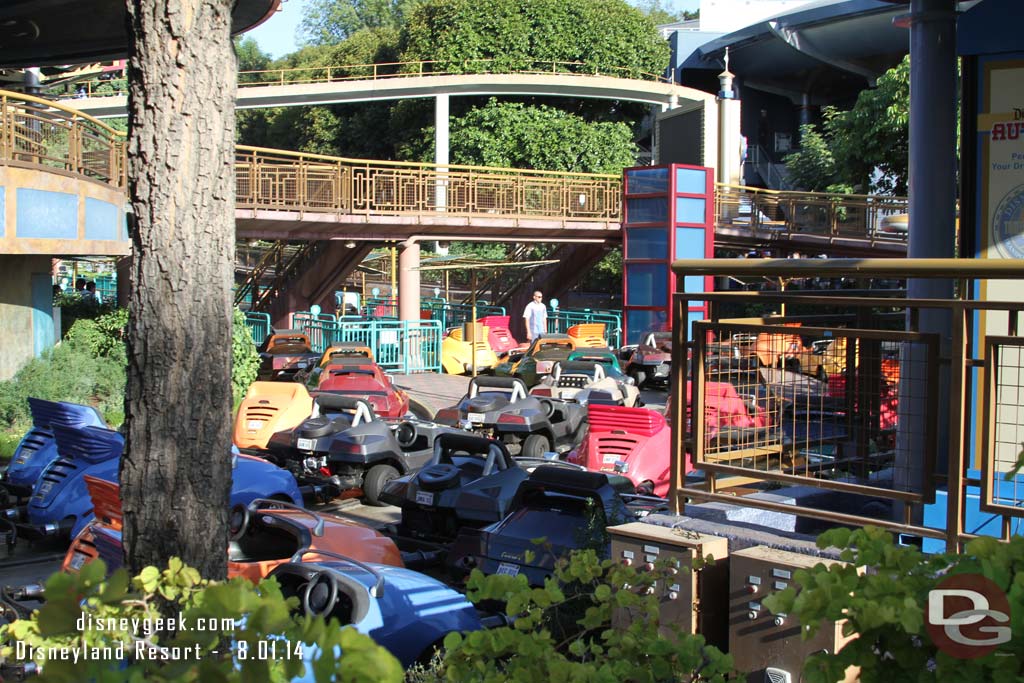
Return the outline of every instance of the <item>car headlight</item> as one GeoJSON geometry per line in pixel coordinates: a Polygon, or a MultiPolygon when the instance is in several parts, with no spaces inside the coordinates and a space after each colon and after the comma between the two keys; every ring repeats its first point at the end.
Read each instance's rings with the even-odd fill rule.
{"type": "Polygon", "coordinates": [[[621,379],[622,383],[626,385],[633,386],[636,384],[635,379],[631,376],[626,376],[621,379]]]}

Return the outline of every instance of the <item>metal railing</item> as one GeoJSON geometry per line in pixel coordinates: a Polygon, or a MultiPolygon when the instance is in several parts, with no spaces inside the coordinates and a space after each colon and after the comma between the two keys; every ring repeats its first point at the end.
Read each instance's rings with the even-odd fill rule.
{"type": "Polygon", "coordinates": [[[363,320],[359,321],[336,320],[327,313],[316,316],[295,314],[292,325],[310,337],[312,350],[321,353],[335,343],[356,342],[367,345],[374,353],[374,361],[382,368],[404,373],[441,371],[441,340],[443,332],[438,321],[363,320]]]}
{"type": "Polygon", "coordinates": [[[254,342],[258,347],[262,345],[272,330],[270,316],[264,312],[245,312],[245,323],[251,334],[254,342]]]}
{"type": "Polygon", "coordinates": [[[777,190],[790,190],[790,183],[785,171],[785,164],[774,163],[765,149],[759,145],[755,145],[749,148],[748,157],[748,163],[752,164],[765,183],[771,188],[777,190]]]}
{"type": "Polygon", "coordinates": [[[566,309],[560,308],[549,312],[547,317],[548,333],[566,333],[569,328],[581,324],[599,323],[605,325],[605,331],[609,347],[618,349],[622,345],[622,320],[620,312],[600,311],[588,309],[566,309]]]}
{"type": "MultiPolygon", "coordinates": [[[[822,296],[808,293],[723,292],[699,295],[711,305],[710,321],[692,323],[693,344],[686,343],[688,294],[674,295],[673,430],[673,477],[677,510],[685,500],[738,503],[737,497],[722,491],[736,486],[793,484],[829,491],[832,505],[789,504],[756,496],[743,496],[742,505],[851,525],[873,524],[926,539],[942,539],[951,551],[973,536],[966,524],[968,516],[988,513],[997,536],[1008,538],[1014,518],[1024,518],[1024,478],[1018,475],[1024,419],[1018,398],[1024,387],[1024,338],[1020,333],[1024,302],[822,296]],[[787,308],[791,316],[762,321],[730,320],[717,312],[751,303],[787,308]],[[949,337],[922,328],[921,320],[949,320],[949,337]],[[964,504],[971,486],[980,488],[981,508],[964,504]],[[701,477],[682,477],[687,456],[701,477]],[[791,314],[795,307],[808,316],[809,324],[791,314]],[[686,364],[686,350],[692,349],[692,364],[686,364]]],[[[970,292],[967,279],[1019,279],[1020,267],[1012,261],[878,259],[813,261],[803,260],[716,259],[677,261],[672,266],[677,276],[726,274],[777,277],[942,278],[956,280],[956,292],[970,292]]]]}
{"type": "Polygon", "coordinates": [[[123,135],[95,118],[41,98],[0,90],[0,159],[4,163],[29,167],[39,167],[52,171],[65,172],[120,188],[126,188],[125,141],[123,135]]]}
{"type": "Polygon", "coordinates": [[[768,232],[779,238],[811,235],[836,238],[865,239],[881,242],[906,243],[906,232],[882,232],[882,219],[887,216],[908,213],[908,199],[904,197],[865,195],[847,195],[813,192],[766,190],[742,186],[718,185],[716,189],[716,226],[754,232],[768,232]]]}
{"type": "MultiPolygon", "coordinates": [[[[244,88],[265,86],[390,79],[396,78],[483,74],[507,75],[512,74],[540,75],[600,76],[675,84],[664,75],[645,72],[633,68],[603,65],[576,61],[535,60],[500,57],[500,58],[438,61],[430,60],[339,65],[244,71],[238,72],[238,88],[244,88]]],[[[76,92],[56,96],[66,98],[126,96],[126,90],[113,85],[108,78],[76,82],[76,92]]]]}
{"type": "Polygon", "coordinates": [[[242,208],[330,212],[346,214],[402,215],[415,214],[437,216],[439,212],[455,215],[552,218],[570,221],[594,221],[617,222],[620,210],[621,178],[616,175],[541,171],[410,162],[370,161],[241,146],[236,157],[237,207],[242,208]]]}
{"type": "MultiPolygon", "coordinates": [[[[561,221],[619,223],[621,214],[621,176],[609,174],[593,174],[409,162],[374,161],[238,146],[236,156],[236,191],[238,208],[325,212],[354,215],[418,215],[435,217],[440,213],[456,216],[556,219],[561,221]]],[[[0,162],[68,172],[120,188],[126,187],[126,147],[123,135],[98,120],[58,104],[30,96],[0,91],[0,162]]],[[[907,212],[906,198],[765,190],[739,186],[719,185],[716,190],[716,227],[749,232],[754,237],[770,234],[773,239],[812,236],[866,240],[870,243],[905,243],[906,231],[888,232],[880,229],[883,217],[907,212]]]]}

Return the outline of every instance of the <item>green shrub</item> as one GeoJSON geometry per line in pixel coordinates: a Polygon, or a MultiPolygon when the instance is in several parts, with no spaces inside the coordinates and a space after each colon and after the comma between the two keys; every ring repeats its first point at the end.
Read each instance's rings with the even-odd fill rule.
{"type": "Polygon", "coordinates": [[[128,320],[128,309],[121,308],[101,315],[92,319],[80,319],[67,331],[66,341],[88,351],[98,357],[109,357],[124,364],[127,360],[125,345],[125,330],[128,320]]]}
{"type": "Polygon", "coordinates": [[[236,405],[241,401],[249,387],[256,378],[259,370],[260,358],[250,330],[245,323],[245,315],[236,307],[233,314],[232,355],[232,389],[234,401],[236,405]]]}
{"type": "Polygon", "coordinates": [[[241,577],[224,582],[208,582],[176,558],[172,558],[164,571],[149,566],[131,581],[123,568],[104,580],[106,568],[101,560],[89,563],[77,574],[55,574],[46,582],[46,604],[28,618],[0,628],[4,657],[10,662],[19,642],[36,649],[36,662],[43,665],[41,683],[91,681],[118,682],[159,681],[163,682],[220,681],[286,681],[302,673],[303,661],[295,655],[303,643],[316,643],[325,655],[316,660],[313,668],[316,681],[344,681],[354,683],[397,683],[403,679],[400,662],[368,637],[350,628],[342,629],[334,619],[294,617],[290,611],[298,605],[296,598],[284,599],[276,580],[265,580],[256,585],[241,577]],[[109,647],[108,656],[71,661],[57,657],[47,660],[47,648],[69,648],[71,652],[109,647]],[[130,623],[131,618],[154,626],[162,615],[174,619],[181,615],[187,628],[175,632],[159,628],[154,635],[130,623]],[[123,660],[115,655],[119,644],[126,655],[137,651],[159,653],[149,646],[187,655],[163,661],[155,657],[123,660]],[[260,643],[270,640],[277,643],[277,658],[258,656],[260,643]],[[197,624],[218,624],[220,628],[196,628],[197,624]],[[336,647],[341,649],[340,658],[333,653],[336,647]]]}
{"type": "Polygon", "coordinates": [[[665,562],[649,572],[642,572],[610,560],[601,561],[593,550],[584,550],[558,561],[554,574],[542,588],[530,588],[525,576],[483,575],[475,569],[469,579],[467,596],[475,603],[499,602],[506,605],[507,613],[516,619],[513,626],[463,634],[451,633],[444,639],[445,657],[440,666],[416,670],[418,681],[443,680],[459,683],[513,681],[603,681],[630,682],[724,681],[732,671],[732,658],[705,644],[703,636],[682,633],[673,625],[667,627],[675,633],[673,639],[659,635],[658,601],[655,595],[646,595],[646,589],[676,571],[665,562]],[[630,624],[612,626],[612,615],[615,610],[629,610],[630,624]]]}
{"type": "Polygon", "coordinates": [[[30,396],[49,400],[79,403],[96,407],[109,423],[116,426],[123,420],[125,379],[125,365],[123,360],[112,356],[96,356],[86,343],[77,343],[69,341],[45,352],[41,356],[30,361],[10,380],[0,382],[0,424],[13,432],[24,432],[32,423],[27,401],[30,396]]]}
{"type": "Polygon", "coordinates": [[[821,620],[833,622],[845,619],[844,634],[858,636],[836,654],[815,654],[808,660],[803,678],[810,683],[833,683],[842,679],[847,666],[858,665],[862,683],[889,683],[945,681],[1009,682],[1023,680],[1024,665],[1024,537],[1014,536],[1008,544],[984,537],[968,542],[965,554],[924,554],[916,548],[895,545],[892,535],[873,526],[858,530],[836,529],[821,535],[818,546],[842,548],[841,558],[849,564],[795,571],[794,581],[801,589],[790,588],[765,598],[763,604],[774,613],[794,614],[802,624],[811,624],[805,635],[812,636],[821,620]],[[925,611],[929,592],[946,576],[956,574],[981,574],[1007,593],[1011,615],[1011,641],[999,647],[998,651],[976,659],[956,659],[937,649],[925,629],[925,611]],[[867,567],[867,571],[859,574],[856,567],[867,567]]]}
{"type": "Polygon", "coordinates": [[[59,294],[54,301],[54,305],[61,308],[61,324],[65,337],[79,320],[90,320],[111,314],[118,310],[116,302],[112,301],[99,304],[94,301],[85,300],[75,292],[59,294]]]}

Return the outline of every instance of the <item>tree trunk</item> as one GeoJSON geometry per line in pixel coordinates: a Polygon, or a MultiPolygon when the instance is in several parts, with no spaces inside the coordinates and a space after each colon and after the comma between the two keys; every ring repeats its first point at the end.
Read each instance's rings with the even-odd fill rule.
{"type": "Polygon", "coordinates": [[[128,174],[130,199],[134,215],[126,403],[126,445],[120,471],[124,517],[124,542],[127,564],[134,573],[149,565],[165,566],[170,556],[178,556],[209,579],[226,577],[227,520],[231,474],[231,293],[234,244],[234,107],[236,67],[230,34],[232,0],[127,0],[130,33],[128,174]]]}

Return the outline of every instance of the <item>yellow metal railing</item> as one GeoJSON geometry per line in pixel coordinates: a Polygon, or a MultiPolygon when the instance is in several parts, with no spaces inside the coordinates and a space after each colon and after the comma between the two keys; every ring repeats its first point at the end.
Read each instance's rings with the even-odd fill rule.
{"type": "Polygon", "coordinates": [[[716,224],[720,227],[762,233],[773,233],[778,239],[800,235],[811,235],[836,238],[867,239],[883,242],[906,243],[906,230],[891,230],[882,223],[884,217],[908,213],[908,199],[904,197],[868,195],[845,195],[813,192],[779,191],[740,186],[720,185],[716,188],[716,224]]]}
{"type": "MultiPolygon", "coordinates": [[[[943,539],[951,551],[973,536],[967,528],[967,486],[978,486],[981,510],[1003,520],[996,534],[1007,538],[1016,518],[1024,517],[1024,477],[1017,472],[1023,461],[1024,412],[1019,398],[1024,392],[1024,302],[819,295],[814,293],[718,292],[698,296],[710,305],[709,320],[692,325],[692,343],[686,343],[688,306],[696,295],[676,294],[673,301],[674,354],[672,407],[674,504],[679,510],[684,500],[738,503],[736,494],[770,483],[813,487],[848,496],[842,505],[789,504],[746,496],[743,505],[852,525],[872,524],[921,537],[943,539]],[[783,305],[791,315],[761,320],[728,318],[751,303],[778,310],[783,305]],[[947,490],[945,516],[918,516],[943,484],[947,490]],[[687,462],[704,475],[699,485],[683,477],[687,462]],[[945,333],[927,327],[938,319],[948,323],[945,333]],[[878,500],[889,500],[901,513],[893,516],[878,500]],[[981,472],[977,480],[969,482],[968,471],[981,472]]],[[[1022,271],[1012,260],[810,259],[717,259],[677,261],[671,266],[676,275],[724,275],[781,278],[940,278],[955,281],[957,293],[969,293],[968,280],[1017,279],[1022,271]]]]}
{"type": "Polygon", "coordinates": [[[240,146],[236,157],[237,203],[239,208],[274,209],[384,215],[443,213],[476,216],[548,218],[570,221],[618,222],[621,208],[621,177],[612,175],[554,172],[409,162],[369,161],[240,146]]]}
{"type": "MultiPolygon", "coordinates": [[[[510,74],[602,76],[649,81],[672,84],[664,75],[643,72],[633,68],[598,65],[575,61],[544,61],[504,58],[457,61],[418,61],[339,65],[248,71],[238,72],[238,84],[240,88],[279,85],[390,79],[404,77],[486,74],[506,75],[510,74]]],[[[122,96],[126,94],[125,90],[113,86],[110,80],[94,79],[76,83],[77,92],[66,97],[89,97],[122,96]]]]}
{"type": "Polygon", "coordinates": [[[121,188],[126,187],[125,144],[123,135],[95,118],[40,98],[0,90],[0,160],[8,164],[41,167],[51,170],[70,173],[121,188]]]}

